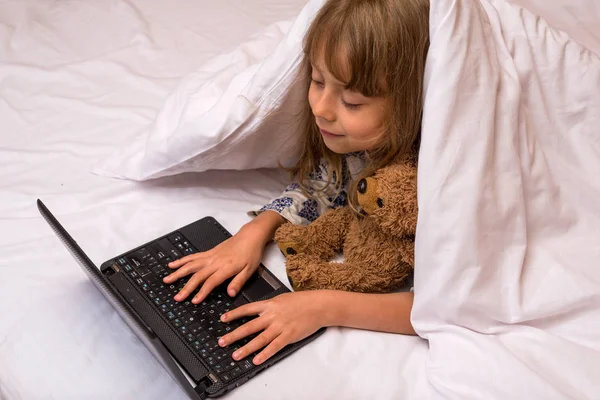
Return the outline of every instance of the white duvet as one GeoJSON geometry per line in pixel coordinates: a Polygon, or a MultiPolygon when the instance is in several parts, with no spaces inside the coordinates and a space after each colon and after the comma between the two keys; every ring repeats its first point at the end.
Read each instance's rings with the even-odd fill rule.
{"type": "MultiPolygon", "coordinates": [[[[533,14],[500,0],[476,1],[432,2],[432,44],[427,72],[426,98],[419,180],[420,217],[417,234],[414,325],[420,335],[429,340],[427,375],[433,399],[598,399],[600,393],[600,57],[575,40],[594,44],[592,31],[599,28],[581,23],[590,20],[589,14],[600,15],[593,1],[563,4],[564,8],[548,8],[550,20],[564,21],[562,28],[574,36],[553,29],[533,14]]],[[[542,2],[529,2],[532,7],[543,11],[542,2]]]]}

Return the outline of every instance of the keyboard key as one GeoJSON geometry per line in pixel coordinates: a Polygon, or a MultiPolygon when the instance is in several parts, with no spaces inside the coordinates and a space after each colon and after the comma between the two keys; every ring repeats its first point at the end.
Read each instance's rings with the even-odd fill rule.
{"type": "Polygon", "coordinates": [[[190,325],[195,322],[195,318],[190,314],[189,313],[185,313],[181,318],[183,321],[185,325],[190,325]]]}
{"type": "Polygon", "coordinates": [[[212,338],[206,331],[202,330],[201,332],[196,335],[197,340],[203,344],[208,341],[212,339],[212,338]]]}
{"type": "Polygon", "coordinates": [[[202,343],[201,343],[197,340],[193,342],[192,345],[193,348],[198,351],[204,351],[206,355],[207,354],[209,353],[203,348],[202,343]]]}
{"type": "Polygon", "coordinates": [[[199,347],[201,348],[197,349],[196,349],[197,345],[198,342],[194,342],[193,345],[194,349],[195,348],[202,358],[206,359],[206,358],[210,356],[210,352],[205,348],[203,344],[200,344],[199,347]]]}
{"type": "Polygon", "coordinates": [[[220,362],[224,361],[227,357],[227,359],[230,360],[227,356],[226,358],[226,352],[220,349],[217,349],[213,354],[213,356],[218,360],[216,361],[220,362]]]}
{"type": "Polygon", "coordinates": [[[195,335],[199,333],[203,330],[199,323],[197,322],[192,323],[194,324],[188,325],[188,329],[191,330],[189,331],[195,335]]]}
{"type": "Polygon", "coordinates": [[[152,268],[158,265],[160,265],[159,263],[154,257],[150,256],[145,260],[145,264],[150,268],[152,268]]]}
{"type": "Polygon", "coordinates": [[[172,298],[168,298],[168,299],[163,302],[170,308],[168,309],[172,309],[177,306],[177,303],[172,298]]]}
{"type": "Polygon", "coordinates": [[[142,264],[138,256],[134,255],[129,255],[128,257],[130,265],[137,269],[137,268],[141,266],[142,264]]]}
{"type": "Polygon", "coordinates": [[[151,284],[156,282],[160,282],[156,275],[150,272],[144,276],[145,281],[151,284]]]}
{"type": "Polygon", "coordinates": [[[174,244],[178,242],[180,242],[184,240],[180,233],[177,233],[170,235],[168,238],[170,242],[174,244]]]}
{"type": "Polygon", "coordinates": [[[238,363],[238,364],[242,371],[243,372],[249,371],[250,370],[254,368],[255,366],[250,360],[246,359],[238,363]]]}
{"type": "Polygon", "coordinates": [[[234,378],[233,375],[233,374],[228,373],[224,373],[220,375],[221,379],[226,383],[230,381],[230,380],[234,378]]]}
{"type": "Polygon", "coordinates": [[[227,373],[233,378],[235,378],[237,377],[243,373],[242,369],[236,364],[236,366],[231,370],[227,373]]]}
{"type": "Polygon", "coordinates": [[[217,344],[216,340],[210,340],[206,342],[205,341],[204,346],[205,348],[212,353],[215,349],[219,348],[218,344],[217,344]]]}
{"type": "Polygon", "coordinates": [[[222,372],[226,372],[233,369],[238,366],[237,365],[236,362],[231,360],[223,360],[219,365],[220,369],[221,367],[222,372]]]}
{"type": "Polygon", "coordinates": [[[151,268],[152,272],[158,275],[164,271],[166,271],[166,269],[161,265],[159,264],[151,268]]]}
{"type": "Polygon", "coordinates": [[[159,244],[163,250],[165,250],[168,256],[172,257],[174,259],[178,259],[182,257],[181,253],[177,250],[169,240],[165,239],[160,239],[159,244]]]}
{"type": "Polygon", "coordinates": [[[212,356],[208,356],[206,359],[207,363],[211,366],[214,366],[218,364],[218,361],[212,356]]]}

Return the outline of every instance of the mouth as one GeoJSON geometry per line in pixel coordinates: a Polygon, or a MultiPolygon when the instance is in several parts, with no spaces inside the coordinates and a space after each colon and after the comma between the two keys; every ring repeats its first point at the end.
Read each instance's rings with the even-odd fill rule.
{"type": "Polygon", "coordinates": [[[325,130],[321,129],[320,130],[320,134],[321,132],[322,136],[330,138],[338,138],[344,136],[342,135],[335,134],[325,130]]]}

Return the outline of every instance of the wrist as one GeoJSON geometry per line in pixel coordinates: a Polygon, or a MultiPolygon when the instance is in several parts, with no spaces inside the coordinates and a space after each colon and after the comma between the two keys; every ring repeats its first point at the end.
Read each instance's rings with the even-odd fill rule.
{"type": "Polygon", "coordinates": [[[319,308],[318,313],[321,317],[320,323],[322,327],[338,326],[342,326],[344,308],[340,306],[340,297],[344,297],[344,292],[333,290],[315,290],[314,292],[318,297],[314,302],[319,308]]]}
{"type": "Polygon", "coordinates": [[[265,245],[272,239],[277,228],[285,222],[285,219],[277,213],[273,211],[264,211],[254,219],[246,224],[240,229],[239,234],[246,235],[259,241],[263,245],[265,245]]]}

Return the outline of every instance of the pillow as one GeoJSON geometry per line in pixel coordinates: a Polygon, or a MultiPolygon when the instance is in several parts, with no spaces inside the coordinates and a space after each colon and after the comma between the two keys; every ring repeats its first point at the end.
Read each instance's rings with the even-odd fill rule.
{"type": "Polygon", "coordinates": [[[297,116],[305,99],[302,79],[298,79],[302,57],[302,43],[305,31],[324,0],[312,0],[307,3],[295,21],[282,21],[268,27],[261,35],[241,45],[233,51],[213,58],[194,73],[184,78],[168,97],[148,131],[95,165],[91,171],[98,175],[141,181],[186,172],[199,172],[211,169],[238,169],[272,168],[293,165],[298,156],[297,116]]]}

